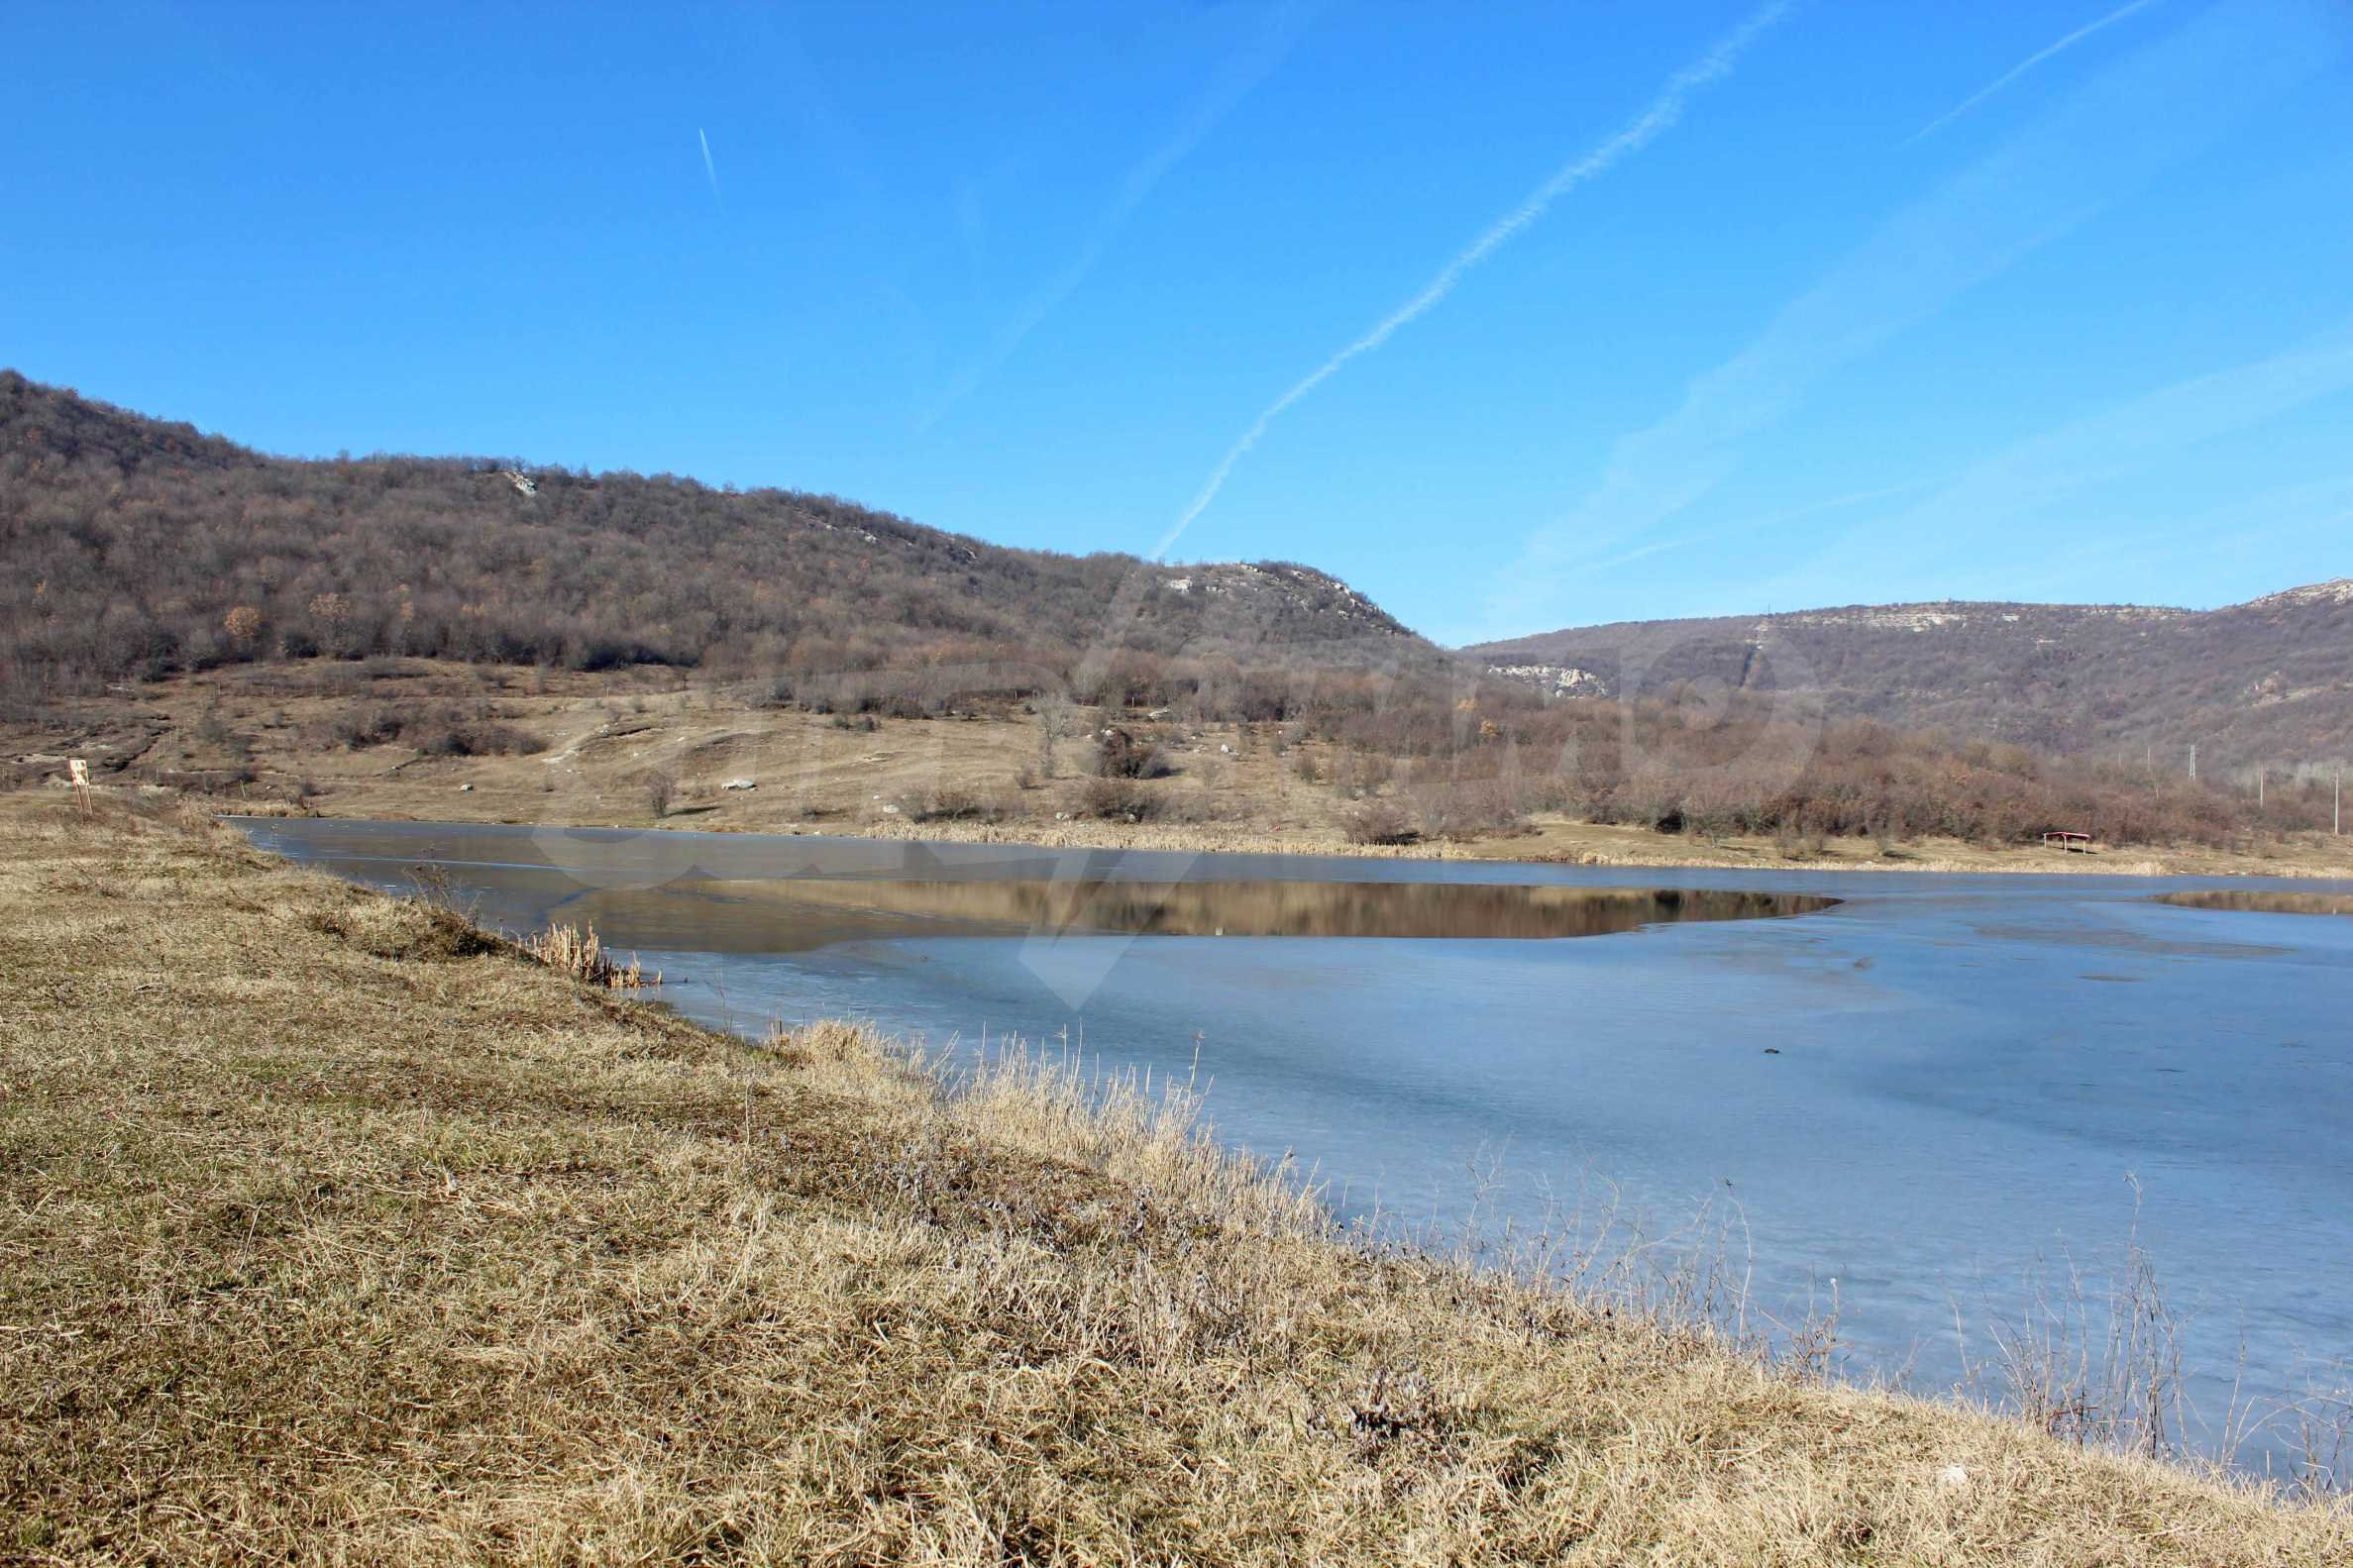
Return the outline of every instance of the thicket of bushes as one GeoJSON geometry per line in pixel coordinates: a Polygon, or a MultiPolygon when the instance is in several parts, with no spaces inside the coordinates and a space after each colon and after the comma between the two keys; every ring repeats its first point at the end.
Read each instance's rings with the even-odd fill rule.
{"type": "Polygon", "coordinates": [[[1469,728],[1397,711],[1338,719],[1326,733],[1347,751],[1336,771],[1339,778],[1397,776],[1384,793],[1362,785],[1351,789],[1404,815],[1402,825],[1377,812],[1350,826],[1352,836],[1408,830],[1427,836],[1496,831],[1540,810],[1711,837],[1749,833],[1808,845],[1831,835],[1872,835],[1890,843],[1940,835],[1981,844],[2016,843],[2056,829],[2086,831],[2109,843],[2239,844],[2251,836],[2326,829],[2331,822],[2328,789],[2317,780],[2272,786],[2260,807],[2243,793],[2120,764],[2050,758],[2013,745],[1898,731],[1865,721],[1826,723],[1807,710],[1762,698],[1736,697],[1728,703],[1669,698],[1639,705],[1581,701],[1506,711],[1505,719],[1475,718],[1469,728]]]}
{"type": "Polygon", "coordinates": [[[1098,740],[1094,772],[1101,779],[1144,780],[1168,777],[1174,770],[1163,748],[1148,738],[1139,736],[1125,729],[1114,727],[1106,730],[1098,740]]]}
{"type": "Polygon", "coordinates": [[[460,757],[538,754],[546,744],[524,730],[481,713],[469,714],[449,704],[412,704],[386,700],[351,705],[328,722],[328,732],[336,743],[356,749],[394,743],[408,746],[425,755],[460,757]]]}

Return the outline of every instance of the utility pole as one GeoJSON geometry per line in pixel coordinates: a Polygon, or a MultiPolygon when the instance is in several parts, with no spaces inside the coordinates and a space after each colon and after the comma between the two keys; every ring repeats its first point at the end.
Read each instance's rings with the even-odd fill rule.
{"type": "Polygon", "coordinates": [[[2342,769],[2340,765],[2335,776],[2335,796],[2332,829],[2333,834],[2341,836],[2342,796],[2342,769]]]}
{"type": "Polygon", "coordinates": [[[2197,748],[2195,743],[2192,743],[2189,750],[2189,779],[2193,782],[2197,779],[2197,748]]]}
{"type": "Polygon", "coordinates": [[[2258,800],[2259,810],[2263,808],[2265,801],[2267,769],[2259,765],[2258,778],[2258,800]]]}

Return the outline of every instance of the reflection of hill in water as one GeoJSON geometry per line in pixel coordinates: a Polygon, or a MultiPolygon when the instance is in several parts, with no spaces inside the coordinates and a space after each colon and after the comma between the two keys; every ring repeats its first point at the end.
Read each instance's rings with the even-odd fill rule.
{"type": "Polygon", "coordinates": [[[2158,895],[2158,902],[2198,909],[2308,914],[2353,915],[2353,895],[2254,889],[2177,891],[2158,895]]]}
{"type": "Polygon", "coordinates": [[[1838,901],[1828,897],[1709,890],[1275,881],[1209,883],[1144,883],[1110,881],[681,881],[650,890],[590,893],[568,906],[561,917],[592,920],[611,943],[714,951],[789,951],[840,940],[913,935],[1004,934],[1036,930],[1184,936],[1544,939],[1609,934],[1658,922],[1774,917],[1810,912],[1838,901]]]}

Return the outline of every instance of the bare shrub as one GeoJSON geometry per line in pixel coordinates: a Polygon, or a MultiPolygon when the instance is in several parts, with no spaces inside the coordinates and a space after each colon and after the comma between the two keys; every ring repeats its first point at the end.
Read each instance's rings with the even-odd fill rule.
{"type": "Polygon", "coordinates": [[[1395,772],[1395,761],[1390,757],[1351,746],[1341,751],[1336,763],[1333,782],[1341,791],[1356,795],[1372,795],[1391,781],[1395,772]]]}
{"type": "Polygon", "coordinates": [[[1343,833],[1349,843],[1360,845],[1403,845],[1415,842],[1421,836],[1404,811],[1392,802],[1381,800],[1365,801],[1343,816],[1343,833]]]}
{"type": "Polygon", "coordinates": [[[502,755],[534,755],[545,750],[545,742],[530,732],[487,716],[486,706],[472,715],[453,705],[430,705],[390,702],[363,702],[349,706],[329,721],[328,732],[334,741],[355,750],[399,742],[429,757],[469,757],[502,755]]]}
{"type": "Polygon", "coordinates": [[[231,727],[216,706],[207,709],[192,732],[196,740],[209,749],[226,753],[241,761],[249,760],[251,753],[251,741],[231,727]]]}
{"type": "Polygon", "coordinates": [[[937,785],[921,793],[909,814],[915,821],[995,821],[1007,814],[1002,802],[977,790],[961,785],[937,785]]]}
{"type": "Polygon", "coordinates": [[[403,729],[403,720],[396,710],[385,704],[371,704],[341,712],[330,721],[330,732],[336,741],[355,750],[388,743],[398,738],[403,729]]]}
{"type": "Polygon", "coordinates": [[[463,757],[501,755],[534,755],[545,750],[545,742],[516,726],[492,721],[436,722],[414,737],[413,743],[421,755],[463,757]]]}
{"type": "Polygon", "coordinates": [[[1139,780],[1164,778],[1174,771],[1161,748],[1151,740],[1115,726],[1099,736],[1095,769],[1096,776],[1101,779],[1139,780]]]}
{"type": "Polygon", "coordinates": [[[1489,779],[1448,779],[1441,778],[1420,779],[1411,789],[1411,799],[1421,836],[1430,838],[1474,836],[1479,834],[1517,831],[1526,826],[1509,789],[1501,781],[1489,779]]]}
{"type": "Polygon", "coordinates": [[[1081,784],[1076,801],[1079,814],[1097,819],[1137,823],[1157,819],[1164,814],[1162,795],[1128,779],[1109,777],[1088,780],[1081,784]]]}
{"type": "Polygon", "coordinates": [[[1826,850],[1826,839],[1819,831],[1809,830],[1797,821],[1783,820],[1773,826],[1772,839],[1775,849],[1786,860],[1804,860],[1818,858],[1826,850]]]}
{"type": "Polygon", "coordinates": [[[1056,743],[1071,731],[1072,717],[1069,703],[1059,698],[1042,699],[1035,707],[1039,730],[1038,774],[1045,780],[1054,779],[1056,772],[1056,743]]]}

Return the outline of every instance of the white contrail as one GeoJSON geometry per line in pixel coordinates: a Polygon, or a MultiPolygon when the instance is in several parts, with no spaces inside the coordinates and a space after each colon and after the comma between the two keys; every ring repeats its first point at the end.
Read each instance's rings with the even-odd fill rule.
{"type": "Polygon", "coordinates": [[[1297,37],[1322,7],[1323,0],[1286,5],[1268,13],[1257,35],[1229,63],[1169,139],[1130,171],[1067,264],[1030,295],[982,356],[966,366],[944,394],[917,420],[917,432],[928,431],[1013,353],[1083,281],[1110,245],[1111,240],[1147,198],[1159,181],[1215,130],[1227,115],[1281,63],[1297,37]]]}
{"type": "Polygon", "coordinates": [[[720,187],[706,134],[702,129],[698,127],[697,134],[701,155],[709,184],[715,199],[720,197],[720,187]]]}
{"type": "MultiPolygon", "coordinates": [[[[2168,171],[2340,60],[2352,39],[2316,6],[2213,6],[2090,73],[1996,146],[1887,215],[1874,231],[1771,316],[1746,345],[1689,379],[1680,403],[1663,417],[1618,438],[1597,481],[1574,507],[1529,535],[1525,548],[1497,575],[1484,627],[1526,626],[1557,611],[1561,590],[1588,577],[1591,556],[1644,544],[1672,520],[1719,496],[1742,467],[1763,455],[1756,439],[1800,411],[1821,386],[2166,175],[2168,171]]],[[[1727,506],[1704,532],[1729,544],[1727,506]]],[[[1837,554],[1827,548],[1808,564],[1820,568],[1837,554]]],[[[1773,535],[1742,534],[1751,544],[1773,535]]]]}
{"type": "Polygon", "coordinates": [[[1903,145],[1908,146],[1932,134],[1992,96],[2037,66],[2113,24],[2154,4],[2157,0],[2130,0],[2127,4],[2065,36],[2031,55],[1908,138],[1903,145]]]}
{"type": "Polygon", "coordinates": [[[1728,75],[1745,49],[1789,10],[1789,0],[1772,0],[1724,38],[1695,63],[1676,73],[1641,115],[1598,146],[1556,171],[1518,206],[1486,230],[1443,267],[1421,291],[1289,389],[1265,409],[1221,460],[1198,494],[1156,546],[1152,558],[1162,558],[1194,520],[1212,503],[1239,460],[1257,444],[1272,422],[1351,361],[1382,346],[1394,334],[1442,302],[1467,272],[1544,215],[1559,198],[1642,149],[1676,124],[1694,92],[1728,75]]]}

